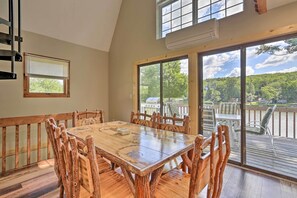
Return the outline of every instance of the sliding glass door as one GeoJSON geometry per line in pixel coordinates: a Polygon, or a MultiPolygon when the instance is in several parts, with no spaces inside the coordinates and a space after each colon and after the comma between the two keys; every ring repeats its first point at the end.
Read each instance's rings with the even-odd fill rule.
{"type": "Polygon", "coordinates": [[[139,86],[139,109],[141,113],[145,111],[149,114],[152,114],[154,112],[161,113],[161,115],[165,115],[171,116],[175,115],[178,117],[183,117],[188,114],[189,110],[188,105],[188,58],[182,58],[144,65],[139,66],[138,70],[139,86]]]}
{"type": "Polygon", "coordinates": [[[297,110],[297,36],[295,35],[262,41],[238,46],[231,48],[207,52],[199,54],[200,98],[200,133],[207,136],[210,126],[213,131],[218,124],[225,124],[229,126],[231,141],[231,153],[230,160],[238,163],[244,166],[268,172],[277,175],[297,179],[296,167],[297,157],[297,137],[296,128],[297,122],[296,118],[297,110]]]}
{"type": "Polygon", "coordinates": [[[246,48],[247,53],[246,82],[246,149],[247,153],[246,158],[246,164],[254,167],[263,169],[292,177],[297,178],[296,167],[297,156],[296,151],[297,147],[296,134],[297,90],[297,38],[292,37],[270,42],[265,42],[257,45],[253,45],[246,48]]]}
{"type": "Polygon", "coordinates": [[[241,115],[240,107],[241,99],[241,83],[240,50],[238,49],[228,51],[208,54],[201,56],[202,72],[202,90],[201,94],[202,98],[201,109],[201,132],[204,136],[208,136],[216,129],[218,124],[224,124],[229,126],[231,138],[231,154],[230,159],[240,162],[240,153],[241,145],[240,136],[240,131],[235,132],[234,129],[240,127],[241,115]]]}

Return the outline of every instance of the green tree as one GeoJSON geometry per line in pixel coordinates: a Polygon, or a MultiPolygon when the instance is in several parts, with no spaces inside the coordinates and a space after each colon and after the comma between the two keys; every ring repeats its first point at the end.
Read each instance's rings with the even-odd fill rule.
{"type": "MultiPolygon", "coordinates": [[[[181,73],[181,65],[180,61],[173,61],[169,62],[163,63],[163,97],[169,99],[174,98],[187,97],[188,93],[188,78],[187,74],[181,73]]],[[[145,66],[140,68],[140,96],[143,103],[149,97],[160,97],[160,64],[145,66]]]]}
{"type": "Polygon", "coordinates": [[[51,79],[39,78],[30,78],[30,89],[29,91],[33,93],[63,93],[63,85],[62,80],[51,79]]]}
{"type": "Polygon", "coordinates": [[[226,81],[225,88],[223,101],[231,101],[232,99],[236,99],[240,98],[240,82],[238,77],[234,77],[230,78],[231,77],[227,78],[226,77],[226,81]]]}
{"type": "Polygon", "coordinates": [[[297,51],[297,38],[291,38],[283,41],[288,45],[283,46],[277,45],[270,45],[264,44],[259,46],[256,50],[257,50],[256,54],[258,54],[258,55],[263,53],[267,53],[271,55],[275,55],[277,51],[278,52],[282,52],[282,55],[287,54],[291,54],[297,51]]]}
{"type": "Polygon", "coordinates": [[[188,93],[188,77],[185,73],[181,73],[181,65],[180,61],[171,61],[173,62],[168,62],[163,64],[163,96],[164,98],[168,98],[169,100],[172,98],[187,97],[188,93]]]}
{"type": "Polygon", "coordinates": [[[256,96],[255,95],[255,87],[253,83],[253,81],[251,77],[248,77],[246,81],[246,95],[247,101],[252,101],[254,100],[256,96]]]}
{"type": "Polygon", "coordinates": [[[149,97],[160,97],[160,68],[159,64],[157,64],[155,65],[145,66],[140,68],[140,97],[142,102],[146,102],[144,101],[149,97]]]}
{"type": "Polygon", "coordinates": [[[295,81],[286,82],[282,83],[281,88],[281,93],[282,99],[284,99],[288,101],[289,102],[296,102],[297,90],[297,80],[293,80],[295,81]]]}
{"type": "Polygon", "coordinates": [[[274,100],[278,99],[280,92],[278,89],[269,85],[266,86],[261,88],[262,96],[264,98],[267,100],[271,100],[274,99],[274,100]]]}

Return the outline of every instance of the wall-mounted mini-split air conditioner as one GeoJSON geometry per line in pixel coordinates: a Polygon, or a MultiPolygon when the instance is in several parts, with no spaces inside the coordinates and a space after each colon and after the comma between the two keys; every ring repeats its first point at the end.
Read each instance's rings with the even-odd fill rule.
{"type": "Polygon", "coordinates": [[[177,49],[199,44],[219,38],[219,23],[216,19],[213,19],[197,24],[196,25],[185,28],[171,33],[167,33],[165,41],[167,49],[177,49]]]}

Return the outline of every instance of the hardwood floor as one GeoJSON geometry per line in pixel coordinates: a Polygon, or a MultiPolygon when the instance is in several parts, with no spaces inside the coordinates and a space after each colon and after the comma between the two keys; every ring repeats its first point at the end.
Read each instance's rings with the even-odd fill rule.
{"type": "MultiPolygon", "coordinates": [[[[297,198],[297,184],[290,182],[251,172],[229,165],[228,165],[225,171],[223,189],[221,196],[221,198],[297,198]]],[[[11,197],[15,198],[19,197],[34,198],[34,197],[53,198],[58,197],[59,189],[57,189],[57,179],[53,167],[53,160],[41,162],[38,166],[13,174],[9,176],[0,178],[0,197],[6,198],[11,197]]]]}

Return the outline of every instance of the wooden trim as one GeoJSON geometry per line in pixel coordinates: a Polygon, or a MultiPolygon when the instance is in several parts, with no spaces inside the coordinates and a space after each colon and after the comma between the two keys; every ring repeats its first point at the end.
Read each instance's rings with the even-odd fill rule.
{"type": "Polygon", "coordinates": [[[24,58],[25,56],[38,57],[45,58],[58,61],[63,61],[69,63],[70,63],[70,60],[65,59],[61,58],[59,58],[48,56],[36,54],[27,52],[22,53],[24,54],[24,58]]]}
{"type": "Polygon", "coordinates": [[[0,127],[6,127],[19,125],[34,124],[41,123],[45,122],[48,118],[52,117],[56,120],[72,120],[73,114],[73,112],[69,113],[62,113],[56,114],[42,115],[28,116],[18,117],[0,118],[0,127]]]}
{"type": "Polygon", "coordinates": [[[254,0],[255,2],[255,8],[256,12],[260,13],[258,14],[263,14],[267,12],[267,4],[266,0],[254,0]]]}

